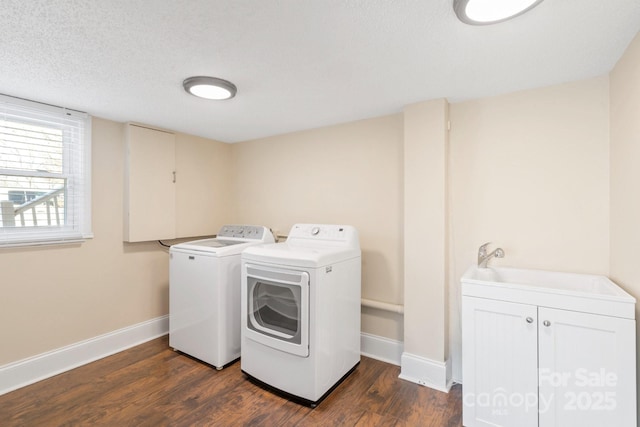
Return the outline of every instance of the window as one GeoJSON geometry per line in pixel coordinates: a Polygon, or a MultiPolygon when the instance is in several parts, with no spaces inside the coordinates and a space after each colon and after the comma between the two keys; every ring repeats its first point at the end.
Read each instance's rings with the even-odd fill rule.
{"type": "Polygon", "coordinates": [[[91,236],[90,205],[90,146],[91,117],[85,113],[0,95],[0,246],[27,245],[78,241],[91,236]]]}

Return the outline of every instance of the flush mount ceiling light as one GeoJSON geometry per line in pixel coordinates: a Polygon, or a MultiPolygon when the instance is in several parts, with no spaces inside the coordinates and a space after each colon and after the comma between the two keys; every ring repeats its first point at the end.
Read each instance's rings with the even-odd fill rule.
{"type": "Polygon", "coordinates": [[[474,25],[486,25],[501,22],[518,16],[530,10],[544,0],[454,0],[453,4],[454,10],[459,19],[463,22],[474,25]]]}
{"type": "Polygon", "coordinates": [[[186,91],[191,94],[198,97],[215,100],[224,100],[232,98],[236,95],[237,89],[233,83],[219,78],[204,76],[196,76],[187,78],[183,82],[183,86],[186,91]]]}

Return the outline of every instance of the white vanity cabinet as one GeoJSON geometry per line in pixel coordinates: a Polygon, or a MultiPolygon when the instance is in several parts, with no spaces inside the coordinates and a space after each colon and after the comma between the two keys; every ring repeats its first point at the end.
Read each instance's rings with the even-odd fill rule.
{"type": "Polygon", "coordinates": [[[540,410],[540,426],[636,426],[636,377],[635,320],[549,308],[538,307],[539,394],[550,402],[547,410],[540,410]]]}
{"type": "Polygon", "coordinates": [[[537,307],[529,305],[479,298],[463,296],[462,304],[463,348],[463,424],[468,427],[479,426],[511,425],[525,427],[537,427],[538,362],[537,349],[537,307]],[[521,405],[508,405],[508,399],[516,394],[529,399],[535,398],[535,402],[525,402],[521,405]],[[526,319],[534,319],[530,323],[526,319]]]}
{"type": "Polygon", "coordinates": [[[635,300],[605,277],[508,269],[478,269],[472,268],[462,278],[462,309],[463,425],[468,427],[481,426],[553,426],[560,427],[583,426],[636,426],[635,300]]]}

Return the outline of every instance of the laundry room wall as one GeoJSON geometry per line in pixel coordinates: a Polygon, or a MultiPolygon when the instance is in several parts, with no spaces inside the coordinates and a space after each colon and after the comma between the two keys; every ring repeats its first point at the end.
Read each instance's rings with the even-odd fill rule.
{"type": "MultiPolygon", "coordinates": [[[[0,301],[0,366],[152,319],[168,315],[168,251],[155,242],[129,244],[123,242],[124,124],[93,117],[92,131],[92,217],[94,238],[81,244],[0,249],[0,287],[2,294],[0,301]]],[[[211,167],[219,168],[223,176],[230,177],[230,146],[216,141],[208,141],[214,145],[211,167]]],[[[223,193],[227,190],[229,178],[208,184],[223,193]]],[[[191,144],[200,144],[202,139],[180,134],[177,140],[191,144]]]]}
{"type": "MultiPolygon", "coordinates": [[[[324,223],[349,224],[358,228],[362,253],[362,294],[364,298],[395,304],[403,305],[402,238],[402,172],[403,120],[402,115],[392,115],[367,120],[233,144],[232,149],[234,177],[233,184],[235,199],[234,219],[241,223],[254,223],[268,226],[279,234],[286,234],[294,223],[324,223]]],[[[403,341],[402,315],[374,309],[362,308],[362,332],[403,341]]]]}
{"type": "Polygon", "coordinates": [[[491,265],[600,274],[608,275],[609,270],[609,81],[607,75],[587,80],[488,98],[450,104],[450,175],[449,184],[451,237],[450,246],[450,330],[454,379],[460,380],[460,278],[468,267],[476,262],[478,246],[486,242],[493,242],[491,248],[502,247],[506,254],[504,258],[491,260],[491,265]]]}
{"type": "MultiPolygon", "coordinates": [[[[638,255],[640,251],[640,166],[640,79],[640,32],[632,42],[611,73],[610,78],[611,120],[610,127],[611,149],[611,221],[610,225],[611,237],[610,272],[612,279],[638,300],[640,296],[640,273],[638,255]]],[[[636,346],[640,346],[640,328],[636,327],[636,346]]],[[[640,318],[640,304],[636,303],[636,319],[640,318]]],[[[637,358],[636,374],[640,374],[640,358],[637,358]]],[[[640,392],[636,395],[640,402],[640,392]]],[[[635,351],[640,355],[640,348],[635,351]]]]}

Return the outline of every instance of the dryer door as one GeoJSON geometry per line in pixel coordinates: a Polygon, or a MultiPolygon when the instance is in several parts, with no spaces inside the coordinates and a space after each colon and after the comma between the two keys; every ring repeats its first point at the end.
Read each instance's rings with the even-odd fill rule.
{"type": "Polygon", "coordinates": [[[244,273],[246,277],[243,302],[246,313],[246,325],[243,331],[246,337],[273,348],[303,357],[309,356],[309,274],[303,271],[285,270],[251,264],[246,264],[244,273]]]}

